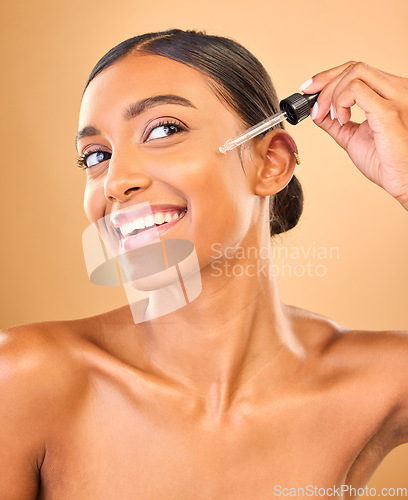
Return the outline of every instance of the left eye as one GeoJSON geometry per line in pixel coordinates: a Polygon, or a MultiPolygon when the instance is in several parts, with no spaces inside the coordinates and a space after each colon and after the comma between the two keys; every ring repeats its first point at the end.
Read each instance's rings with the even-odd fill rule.
{"type": "Polygon", "coordinates": [[[153,140],[162,138],[170,136],[178,133],[185,130],[180,124],[173,122],[168,122],[164,123],[160,123],[152,128],[146,140],[146,142],[153,140]]]}

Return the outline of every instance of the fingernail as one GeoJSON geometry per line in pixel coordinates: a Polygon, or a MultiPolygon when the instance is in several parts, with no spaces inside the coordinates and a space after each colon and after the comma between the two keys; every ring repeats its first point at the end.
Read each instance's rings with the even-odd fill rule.
{"type": "Polygon", "coordinates": [[[298,90],[302,91],[309,87],[312,83],[313,80],[311,78],[309,79],[303,83],[302,83],[298,89],[298,90]]]}
{"type": "Polygon", "coordinates": [[[334,113],[333,104],[331,104],[330,111],[331,119],[334,120],[334,113]]]}
{"type": "Polygon", "coordinates": [[[312,110],[311,114],[311,118],[313,121],[316,117],[318,113],[318,103],[316,102],[313,107],[312,110]]]}
{"type": "Polygon", "coordinates": [[[338,122],[339,122],[340,126],[344,126],[343,125],[339,118],[337,118],[338,122]]]}

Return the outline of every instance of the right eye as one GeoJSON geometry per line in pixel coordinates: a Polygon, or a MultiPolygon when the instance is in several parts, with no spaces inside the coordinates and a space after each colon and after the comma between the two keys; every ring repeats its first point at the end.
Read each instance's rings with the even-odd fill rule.
{"type": "Polygon", "coordinates": [[[78,165],[82,168],[89,168],[105,161],[111,158],[111,153],[106,151],[98,150],[91,151],[85,152],[82,156],[78,158],[78,165]]]}

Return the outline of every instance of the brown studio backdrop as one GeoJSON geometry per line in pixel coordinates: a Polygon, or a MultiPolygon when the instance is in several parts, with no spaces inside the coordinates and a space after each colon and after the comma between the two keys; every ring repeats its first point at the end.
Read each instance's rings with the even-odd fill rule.
{"type": "MultiPolygon", "coordinates": [[[[76,168],[73,141],[76,130],[82,88],[93,65],[113,45],[136,34],[170,28],[205,29],[208,33],[233,37],[254,52],[270,72],[280,98],[295,92],[300,84],[317,72],[350,60],[361,60],[388,72],[408,76],[406,61],[408,3],[404,0],[389,0],[385,9],[383,2],[344,0],[340,2],[313,1],[309,2],[262,0],[253,5],[248,1],[222,2],[212,0],[192,5],[190,0],[180,0],[176,3],[160,0],[150,3],[122,0],[34,2],[26,1],[3,6],[1,34],[2,48],[1,108],[2,146],[1,180],[3,204],[1,258],[1,327],[37,321],[79,318],[118,307],[127,302],[122,289],[96,287],[88,281],[82,254],[81,235],[88,223],[81,206],[86,174],[76,168]]],[[[407,329],[408,215],[397,202],[362,176],[341,149],[309,120],[295,127],[285,125],[297,142],[302,162],[296,171],[305,191],[305,207],[299,226],[276,240],[276,249],[296,246],[310,257],[281,255],[276,260],[280,273],[278,280],[283,301],[323,314],[349,327],[364,329],[407,329]],[[302,274],[309,261],[324,276],[302,274]],[[320,258],[331,248],[335,249],[331,259],[320,258]]],[[[372,487],[407,487],[408,446],[403,445],[388,456],[369,483],[372,487]]],[[[354,119],[362,114],[353,112],[354,119]]]]}

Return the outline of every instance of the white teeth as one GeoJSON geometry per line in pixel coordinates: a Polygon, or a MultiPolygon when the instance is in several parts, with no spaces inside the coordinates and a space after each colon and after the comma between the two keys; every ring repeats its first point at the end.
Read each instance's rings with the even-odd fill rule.
{"type": "Polygon", "coordinates": [[[152,214],[148,214],[150,215],[145,216],[144,221],[145,219],[145,227],[149,227],[154,225],[154,216],[152,214]]]}
{"type": "Polygon", "coordinates": [[[143,229],[145,226],[144,219],[142,216],[134,221],[135,225],[135,229],[143,229]]]}
{"type": "Polygon", "coordinates": [[[156,225],[159,224],[159,225],[164,223],[164,218],[163,213],[159,212],[156,212],[154,216],[154,221],[156,225]]]}
{"type": "Polygon", "coordinates": [[[136,229],[140,229],[145,227],[143,218],[140,218],[133,221],[125,224],[120,227],[120,230],[123,236],[125,236],[129,234],[135,230],[136,229]]]}
{"type": "Polygon", "coordinates": [[[127,235],[128,234],[133,230],[131,228],[132,224],[133,223],[128,223],[121,226],[120,225],[120,230],[123,236],[127,235]]]}
{"type": "MultiPolygon", "coordinates": [[[[155,225],[160,225],[166,222],[171,222],[179,218],[179,215],[176,211],[173,216],[170,212],[166,212],[165,216],[162,212],[156,212],[154,215],[150,214],[144,217],[141,217],[130,222],[124,224],[120,226],[120,231],[122,236],[126,236],[130,234],[137,229],[143,229],[155,225]]],[[[183,211],[180,216],[184,214],[183,211]]]]}

